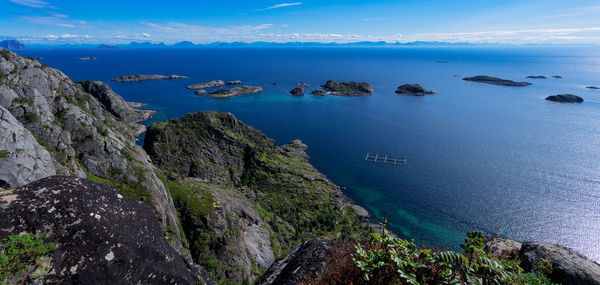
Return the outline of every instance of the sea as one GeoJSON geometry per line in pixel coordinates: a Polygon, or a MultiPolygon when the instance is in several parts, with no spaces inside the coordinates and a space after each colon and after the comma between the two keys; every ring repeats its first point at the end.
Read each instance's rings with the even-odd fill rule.
{"type": "Polygon", "coordinates": [[[334,182],[343,187],[346,194],[381,222],[387,216],[387,227],[402,237],[433,248],[458,249],[469,230],[518,240],[556,243],[576,249],[595,261],[600,261],[600,90],[587,89],[586,86],[600,86],[600,47],[475,47],[383,47],[355,48],[345,47],[146,49],[103,50],[83,49],[34,49],[21,52],[25,56],[40,57],[42,62],[59,69],[76,81],[89,80],[105,81],[126,100],[147,103],[146,108],[159,111],[147,124],[205,110],[228,111],[282,145],[299,138],[307,145],[311,163],[334,182]],[[242,81],[246,85],[263,86],[262,94],[225,98],[208,98],[186,89],[186,85],[217,79],[242,81]],[[330,79],[341,81],[366,81],[374,86],[374,95],[364,97],[314,96],[307,93],[330,79]],[[120,83],[109,80],[122,74],[185,74],[189,79],[120,83]],[[462,77],[486,75],[534,83],[527,87],[507,87],[466,82],[462,77]],[[405,83],[417,83],[438,93],[419,97],[394,94],[395,88],[405,83]],[[367,152],[407,158],[406,166],[382,164],[365,161],[367,152]],[[580,104],[557,103],[544,100],[546,96],[567,93],[582,96],[585,101],[580,104]],[[299,83],[310,84],[305,97],[295,97],[288,93],[299,83]],[[527,75],[545,75],[547,79],[527,79],[527,75]],[[96,57],[96,60],[82,61],[77,57],[96,57]]]}

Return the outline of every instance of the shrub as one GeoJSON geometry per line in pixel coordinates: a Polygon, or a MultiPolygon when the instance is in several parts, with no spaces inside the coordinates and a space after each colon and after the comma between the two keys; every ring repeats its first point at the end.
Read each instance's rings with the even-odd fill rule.
{"type": "Polygon", "coordinates": [[[11,235],[3,241],[3,251],[0,255],[0,281],[4,284],[6,283],[8,277],[13,276],[20,275],[39,258],[44,256],[55,249],[55,245],[51,243],[46,243],[47,234],[43,234],[39,236],[30,233],[23,235],[11,235]]]}

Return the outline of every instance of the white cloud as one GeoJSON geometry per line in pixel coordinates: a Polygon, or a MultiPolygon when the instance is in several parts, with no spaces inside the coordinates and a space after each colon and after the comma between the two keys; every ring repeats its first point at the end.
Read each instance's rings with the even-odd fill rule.
{"type": "Polygon", "coordinates": [[[21,5],[36,8],[51,8],[55,9],[57,7],[52,6],[49,2],[38,0],[9,0],[10,2],[21,5]]]}
{"type": "Polygon", "coordinates": [[[291,3],[283,3],[271,6],[266,8],[260,9],[256,9],[256,11],[260,11],[269,10],[286,7],[293,6],[301,5],[304,3],[300,2],[295,2],[291,3]]]}
{"type": "Polygon", "coordinates": [[[162,38],[169,37],[174,40],[178,40],[185,38],[193,39],[200,42],[215,41],[242,41],[249,38],[253,38],[255,34],[271,27],[275,25],[271,24],[249,25],[225,27],[227,28],[184,24],[186,23],[170,22],[165,24],[161,24],[149,22],[143,22],[141,23],[155,29],[154,38],[162,38]]]}
{"type": "Polygon", "coordinates": [[[360,20],[364,22],[377,21],[381,21],[385,19],[386,18],[364,18],[360,20]]]}
{"type": "Polygon", "coordinates": [[[150,38],[151,36],[151,35],[147,33],[143,33],[140,35],[144,38],[150,38]]]}

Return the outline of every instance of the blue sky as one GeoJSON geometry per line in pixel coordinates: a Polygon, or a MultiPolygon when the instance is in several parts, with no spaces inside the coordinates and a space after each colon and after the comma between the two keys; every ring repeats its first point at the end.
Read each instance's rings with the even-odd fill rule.
{"type": "Polygon", "coordinates": [[[117,44],[135,41],[146,41],[171,43],[187,40],[197,43],[243,41],[247,42],[260,41],[288,42],[295,41],[345,42],[382,40],[392,42],[430,41],[521,44],[528,43],[577,44],[600,43],[600,0],[531,0],[527,1],[505,0],[398,0],[394,1],[332,0],[322,1],[300,0],[275,1],[271,0],[239,1],[227,0],[214,1],[102,0],[0,0],[0,38],[14,38],[30,44],[99,43],[117,44]]]}

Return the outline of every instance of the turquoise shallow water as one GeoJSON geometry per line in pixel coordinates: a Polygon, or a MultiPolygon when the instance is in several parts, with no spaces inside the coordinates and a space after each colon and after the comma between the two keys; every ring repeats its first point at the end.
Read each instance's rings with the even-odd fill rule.
{"type": "Polygon", "coordinates": [[[147,50],[96,51],[92,50],[29,50],[24,55],[45,57],[43,61],[61,70],[76,80],[107,80],[122,74],[149,73],[189,75],[191,79],[132,83],[110,83],[114,90],[128,100],[149,103],[148,108],[159,111],[151,122],[181,116],[186,113],[207,110],[229,111],[282,144],[299,137],[307,144],[312,163],[336,183],[347,188],[346,193],[376,217],[381,218],[387,210],[390,228],[402,235],[436,247],[458,248],[467,230],[479,230],[521,240],[535,240],[558,243],[577,249],[595,260],[600,259],[600,91],[585,89],[586,85],[600,85],[600,50],[591,48],[528,48],[330,48],[147,50]],[[356,98],[340,97],[293,97],[287,93],[297,83],[309,83],[314,88],[328,79],[368,81],[376,88],[373,96],[356,98]],[[256,85],[275,82],[258,95],[219,99],[197,96],[184,87],[189,84],[213,79],[242,80],[245,84],[256,85]],[[561,75],[563,79],[526,79],[535,85],[518,88],[476,84],[463,81],[461,77],[482,74],[523,81],[527,75],[561,75]],[[367,151],[407,157],[409,163],[403,167],[367,163],[363,159],[367,151]],[[406,83],[419,83],[429,89],[437,90],[439,94],[423,97],[400,96],[393,92],[397,86],[406,83]],[[586,99],[583,104],[563,104],[544,101],[545,96],[571,92],[586,99]],[[76,61],[79,56],[96,56],[97,61],[76,61]]]}

